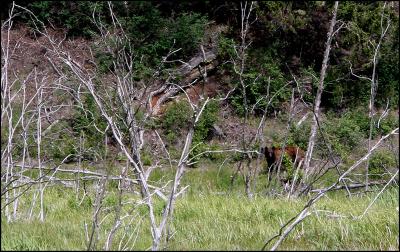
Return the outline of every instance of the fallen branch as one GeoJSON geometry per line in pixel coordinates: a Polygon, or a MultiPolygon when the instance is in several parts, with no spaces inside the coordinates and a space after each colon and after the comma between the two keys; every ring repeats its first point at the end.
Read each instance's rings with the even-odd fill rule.
{"type": "MultiPolygon", "coordinates": [[[[64,172],[76,174],[80,174],[93,175],[91,176],[86,176],[79,179],[85,180],[88,180],[99,179],[103,177],[108,175],[100,173],[90,171],[82,170],[59,169],[58,169],[57,171],[60,172],[64,172]]],[[[109,176],[108,179],[113,180],[124,180],[138,185],[138,181],[133,179],[125,178],[121,176],[109,176]]],[[[160,188],[156,187],[157,186],[148,185],[148,187],[155,190],[156,195],[157,195],[164,200],[168,198],[161,192],[160,188]]],[[[52,181],[74,181],[77,179],[54,179],[52,181]]],[[[36,182],[33,180],[28,182],[27,181],[26,185],[31,184],[36,184],[40,182],[36,182]]],[[[49,168],[42,168],[42,170],[48,170],[50,171],[55,169],[49,168]]],[[[27,168],[34,169],[40,169],[37,167],[29,167],[27,168]]],[[[19,185],[19,187],[25,186],[23,185],[19,185]]],[[[17,176],[17,173],[13,175],[17,176]]],[[[16,165],[19,166],[21,165],[16,165]]]]}
{"type": "MultiPolygon", "coordinates": [[[[333,192],[333,190],[350,189],[355,189],[367,186],[365,184],[359,183],[360,184],[355,184],[343,185],[337,186],[331,189],[333,192]]],[[[377,185],[382,185],[388,183],[384,181],[382,183],[382,181],[380,182],[372,182],[368,183],[368,186],[377,185]]],[[[318,193],[327,189],[328,188],[324,188],[320,189],[316,189],[310,191],[312,192],[318,192],[318,193]]]]}

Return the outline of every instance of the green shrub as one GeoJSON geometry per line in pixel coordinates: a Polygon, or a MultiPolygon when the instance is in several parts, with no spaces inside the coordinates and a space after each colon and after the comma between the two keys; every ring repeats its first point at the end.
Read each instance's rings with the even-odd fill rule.
{"type": "Polygon", "coordinates": [[[107,123],[103,118],[95,102],[94,98],[90,95],[84,95],[82,104],[85,110],[79,107],[75,109],[73,118],[70,123],[72,127],[73,135],[76,139],[75,143],[77,148],[79,148],[79,138],[82,137],[83,141],[82,151],[85,159],[96,159],[98,154],[102,155],[105,151],[104,146],[104,135],[95,128],[92,124],[96,124],[96,127],[102,131],[105,131],[107,123]]]}
{"type": "MultiPolygon", "coordinates": [[[[290,157],[287,153],[285,153],[282,160],[281,168],[282,170],[282,167],[285,172],[283,173],[283,177],[289,181],[293,181],[297,167],[294,167],[294,163],[292,161],[290,157]]],[[[300,170],[298,172],[296,181],[299,181],[303,176],[303,172],[304,171],[300,170]]]]}
{"type": "Polygon", "coordinates": [[[369,176],[374,179],[381,179],[383,173],[386,173],[386,170],[392,170],[397,167],[398,169],[398,164],[395,157],[393,153],[389,151],[379,151],[372,155],[369,161],[369,176]]]}
{"type": "MultiPolygon", "coordinates": [[[[286,101],[290,98],[290,87],[282,88],[287,82],[284,72],[281,69],[281,63],[279,58],[274,50],[262,48],[258,48],[249,51],[248,55],[249,61],[243,75],[245,86],[246,84],[246,98],[249,111],[254,105],[254,112],[257,114],[262,113],[266,108],[270,112],[276,109],[278,109],[281,102],[286,101]],[[267,108],[268,101],[273,95],[274,97],[267,108]],[[269,94],[268,100],[264,98],[269,94]]],[[[238,88],[232,95],[230,101],[238,115],[244,116],[245,109],[244,104],[243,90],[237,78],[233,82],[238,88]]],[[[233,71],[231,75],[237,75],[233,71]]]]}
{"type": "Polygon", "coordinates": [[[219,37],[218,50],[218,56],[222,58],[223,59],[230,59],[234,57],[235,55],[235,51],[234,49],[235,43],[233,40],[233,39],[227,37],[221,34],[219,37]]]}
{"type": "Polygon", "coordinates": [[[198,13],[188,12],[178,13],[173,16],[163,16],[162,12],[150,2],[139,2],[135,3],[130,3],[131,7],[131,14],[121,19],[121,23],[126,29],[129,37],[132,43],[136,48],[138,54],[143,56],[143,60],[150,66],[154,66],[160,63],[161,56],[165,56],[172,47],[175,49],[180,48],[182,49],[170,57],[173,58],[182,58],[186,59],[192,55],[194,50],[197,48],[203,36],[207,21],[206,17],[202,16],[198,13]]]}
{"type": "MultiPolygon", "coordinates": [[[[218,116],[218,111],[219,109],[218,102],[213,100],[208,103],[204,109],[195,127],[195,129],[192,144],[193,147],[196,146],[190,154],[189,159],[205,151],[210,150],[210,146],[208,146],[205,142],[209,136],[212,128],[213,124],[217,122],[218,116]]],[[[215,153],[208,153],[202,156],[203,157],[213,159],[219,156],[215,153]]],[[[201,157],[197,157],[192,161],[198,161],[201,157]]],[[[211,148],[219,148],[216,146],[211,146],[211,148]]]]}
{"type": "Polygon", "coordinates": [[[141,156],[141,157],[143,164],[143,165],[148,166],[150,166],[152,162],[151,154],[147,151],[144,151],[141,156]]]}
{"type": "MultiPolygon", "coordinates": [[[[355,109],[347,112],[341,117],[343,120],[350,121],[359,127],[360,132],[362,133],[365,138],[369,138],[370,128],[370,119],[368,115],[368,109],[364,107],[359,107],[355,109]]],[[[374,139],[379,135],[383,135],[387,134],[396,127],[398,126],[398,116],[391,114],[388,115],[380,121],[379,129],[377,123],[378,123],[380,112],[374,118],[374,126],[372,129],[372,138],[374,139]]]]}
{"type": "Polygon", "coordinates": [[[191,119],[193,113],[187,101],[177,101],[179,102],[174,102],[168,106],[160,122],[161,127],[165,130],[165,134],[167,135],[167,139],[170,143],[174,143],[177,138],[181,136],[183,130],[188,128],[188,124],[191,123],[191,119]]]}
{"type": "Polygon", "coordinates": [[[381,120],[378,130],[379,134],[384,135],[388,134],[388,133],[394,129],[399,126],[399,119],[398,114],[389,114],[388,116],[381,120]]]}
{"type": "Polygon", "coordinates": [[[209,136],[210,131],[212,128],[213,124],[217,122],[218,118],[219,105],[218,102],[213,100],[208,103],[202,113],[196,125],[195,130],[194,136],[193,140],[196,142],[203,141],[209,136]]]}
{"type": "MultiPolygon", "coordinates": [[[[60,1],[56,2],[50,1],[38,1],[27,4],[27,8],[31,10],[38,18],[41,21],[46,25],[49,23],[57,27],[67,28],[67,36],[81,36],[90,37],[97,32],[97,28],[92,21],[92,13],[95,6],[100,15],[104,15],[108,10],[105,2],[80,2],[60,1]]],[[[27,14],[23,13],[22,20],[27,22],[32,27],[34,27],[27,14]]]]}
{"type": "MultiPolygon", "coordinates": [[[[362,133],[363,133],[364,137],[368,138],[369,134],[370,126],[370,120],[368,116],[368,111],[367,109],[363,107],[359,107],[359,108],[346,112],[342,117],[346,120],[351,121],[356,125],[357,125],[362,133]]],[[[373,132],[373,137],[376,133],[377,132],[373,132]]]]}
{"type": "Polygon", "coordinates": [[[206,18],[197,13],[181,13],[176,19],[169,23],[169,31],[164,36],[165,39],[170,41],[169,46],[172,46],[174,39],[176,42],[175,48],[182,48],[182,55],[191,55],[193,51],[199,44],[204,34],[204,31],[207,20],[206,18]]]}
{"type": "MultiPolygon", "coordinates": [[[[322,130],[326,133],[325,135],[336,153],[343,157],[345,157],[359,144],[363,137],[363,133],[360,128],[355,121],[344,116],[340,118],[332,118],[323,123],[322,130]]],[[[322,140],[319,141],[322,142],[322,140]]]]}
{"type": "Polygon", "coordinates": [[[284,153],[284,155],[282,159],[282,168],[284,168],[285,169],[287,173],[287,177],[289,180],[293,179],[294,175],[293,162],[292,163],[291,159],[287,153],[284,153]]]}
{"type": "Polygon", "coordinates": [[[297,125],[292,124],[289,130],[288,146],[289,145],[295,145],[303,149],[304,150],[306,150],[308,145],[309,137],[311,126],[309,122],[304,122],[298,127],[295,126],[297,125]]]}

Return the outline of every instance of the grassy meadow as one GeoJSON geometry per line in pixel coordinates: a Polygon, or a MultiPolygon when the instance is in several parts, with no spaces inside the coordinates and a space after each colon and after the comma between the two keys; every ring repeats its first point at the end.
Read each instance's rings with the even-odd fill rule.
{"type": "MultiPolygon", "coordinates": [[[[239,179],[230,187],[231,168],[227,165],[220,167],[188,169],[181,184],[190,186],[185,194],[177,200],[171,233],[175,233],[165,248],[167,250],[260,250],[265,241],[277,233],[281,225],[291,218],[302,209],[307,199],[290,199],[265,195],[265,176],[259,176],[258,192],[252,201],[245,196],[243,182],[239,179]]],[[[379,190],[373,187],[374,192],[360,194],[349,198],[344,191],[332,192],[318,202],[312,210],[313,214],[295,228],[278,249],[284,250],[398,250],[399,246],[399,193],[398,188],[390,188],[381,195],[363,218],[359,219],[353,217],[361,215],[379,190]]],[[[35,216],[39,211],[34,208],[32,221],[26,221],[32,197],[32,192],[20,199],[20,219],[8,224],[3,215],[1,225],[1,250],[86,250],[87,244],[85,222],[90,235],[94,199],[93,192],[95,187],[87,183],[90,192],[82,201],[82,191],[77,198],[75,190],[55,186],[49,187],[45,193],[45,222],[41,223],[35,216]]],[[[114,240],[112,250],[148,250],[151,245],[151,236],[146,215],[147,209],[144,205],[135,208],[129,203],[135,193],[124,193],[121,201],[126,202],[122,210],[122,216],[130,210],[133,217],[125,219],[114,240]]],[[[99,239],[95,248],[102,250],[114,218],[114,206],[118,199],[116,191],[116,183],[111,182],[107,186],[111,189],[105,197],[99,218],[101,225],[98,231],[99,239]]],[[[172,172],[156,170],[151,178],[154,182],[167,180],[172,177],[172,172]]],[[[160,200],[155,203],[155,208],[161,210],[164,203],[160,200]]]]}

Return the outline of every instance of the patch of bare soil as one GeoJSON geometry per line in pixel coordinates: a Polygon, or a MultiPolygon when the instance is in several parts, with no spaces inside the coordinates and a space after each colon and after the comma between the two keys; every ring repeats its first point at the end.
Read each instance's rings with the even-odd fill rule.
{"type": "MultiPolygon", "coordinates": [[[[8,80],[10,84],[17,80],[16,84],[23,82],[26,84],[26,98],[29,99],[34,96],[37,91],[39,86],[44,86],[43,99],[45,102],[44,109],[48,112],[58,108],[57,113],[52,113],[54,120],[64,118],[68,118],[71,114],[72,98],[69,93],[54,87],[61,84],[66,81],[58,73],[57,69],[61,69],[64,67],[52,57],[52,46],[46,37],[37,33],[33,33],[27,26],[19,25],[10,30],[9,35],[5,29],[1,31],[2,46],[4,50],[8,46],[9,50],[8,73],[8,80]]],[[[65,30],[59,29],[48,29],[48,35],[56,42],[57,46],[65,48],[72,57],[83,64],[90,56],[88,48],[88,41],[82,38],[66,39],[65,34],[65,30]]],[[[19,92],[15,100],[16,103],[22,103],[23,93],[19,92]]]]}

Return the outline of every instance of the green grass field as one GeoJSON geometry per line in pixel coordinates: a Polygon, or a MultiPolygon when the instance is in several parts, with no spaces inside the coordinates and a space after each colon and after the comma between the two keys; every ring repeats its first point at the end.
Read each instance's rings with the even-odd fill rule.
{"type": "MultiPolygon", "coordinates": [[[[185,195],[177,200],[172,229],[173,235],[166,248],[172,250],[260,250],[266,240],[277,233],[281,225],[291,218],[302,209],[307,199],[291,199],[275,198],[264,196],[262,188],[265,177],[261,176],[258,188],[259,193],[251,200],[245,197],[243,183],[239,179],[230,190],[230,177],[232,173],[228,166],[220,169],[189,169],[182,183],[183,185],[190,184],[190,188],[185,195]]],[[[362,194],[348,198],[344,192],[332,192],[318,202],[313,209],[313,214],[296,227],[279,248],[283,250],[399,250],[399,190],[393,187],[383,193],[362,219],[352,218],[362,214],[377,192],[362,194]]],[[[43,224],[35,218],[31,221],[24,220],[29,209],[32,193],[21,199],[20,220],[8,224],[3,215],[1,225],[1,250],[85,250],[87,247],[85,235],[85,222],[91,231],[91,223],[93,194],[85,198],[80,205],[74,190],[55,186],[47,189],[45,195],[46,220],[43,224]]],[[[133,211],[134,218],[127,218],[114,239],[112,250],[147,250],[151,245],[151,237],[146,213],[148,208],[141,206],[133,211]]],[[[117,199],[115,189],[105,196],[103,210],[99,217],[103,221],[99,231],[99,238],[96,249],[102,249],[114,218],[113,211],[117,199]]],[[[173,176],[171,172],[155,171],[150,179],[166,181],[173,176]]],[[[160,213],[164,203],[158,200],[154,206],[160,213]]],[[[127,193],[122,197],[124,202],[135,196],[127,193]]],[[[131,204],[124,204],[123,213],[131,209],[131,204]]],[[[37,217],[38,209],[33,212],[37,217]]],[[[109,184],[111,189],[116,184],[109,184]]]]}

